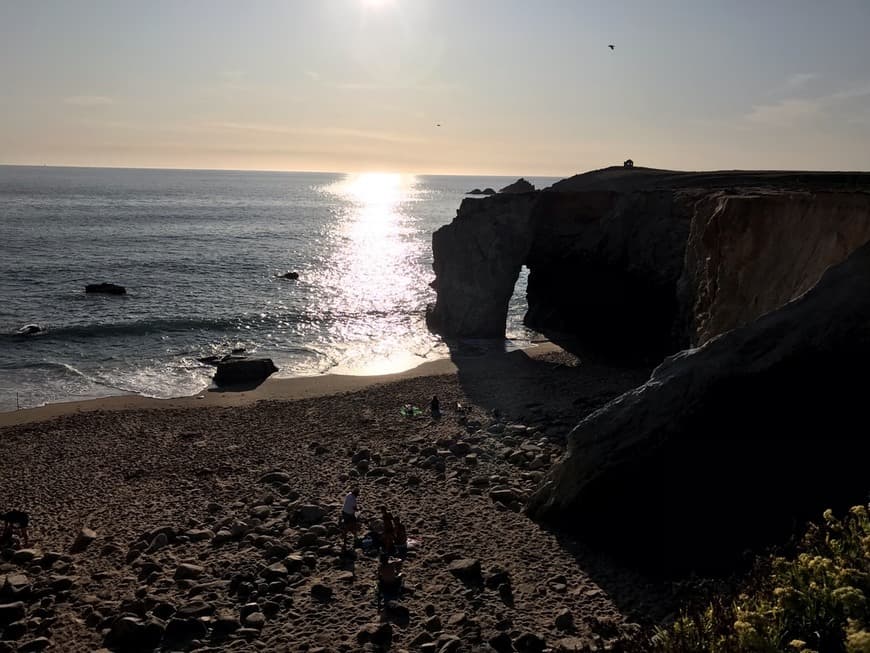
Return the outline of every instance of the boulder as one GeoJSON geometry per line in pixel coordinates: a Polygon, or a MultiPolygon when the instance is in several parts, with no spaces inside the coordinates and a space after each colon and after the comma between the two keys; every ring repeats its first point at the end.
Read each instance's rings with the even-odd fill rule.
{"type": "Polygon", "coordinates": [[[97,533],[93,530],[84,526],[80,531],[70,549],[70,553],[78,553],[83,551],[97,538],[97,533]]]}
{"type": "Polygon", "coordinates": [[[481,580],[481,565],[479,560],[475,559],[460,559],[451,563],[448,568],[449,572],[464,582],[469,584],[477,582],[481,580]]]}
{"type": "Polygon", "coordinates": [[[535,191],[535,186],[523,178],[521,178],[516,181],[500,189],[499,193],[505,194],[514,193],[523,193],[535,191]]]}
{"type": "Polygon", "coordinates": [[[284,273],[276,275],[279,278],[291,280],[295,280],[299,278],[299,273],[294,271],[289,271],[284,273]]]}
{"type": "Polygon", "coordinates": [[[581,422],[569,435],[568,452],[526,506],[532,517],[570,528],[625,554],[655,564],[707,570],[735,560],[744,550],[785,539],[804,520],[818,517],[825,508],[844,509],[867,498],[866,460],[870,459],[870,442],[862,426],[866,416],[863,378],[870,363],[870,244],[865,244],[840,264],[828,269],[811,291],[750,324],[722,334],[701,347],[679,353],[658,366],[646,384],[619,397],[581,422]]]}
{"type": "Polygon", "coordinates": [[[17,330],[16,333],[19,335],[26,336],[35,335],[42,332],[43,328],[37,324],[26,324],[17,330]]]}
{"type": "Polygon", "coordinates": [[[85,292],[89,294],[101,294],[122,295],[126,294],[126,288],[116,284],[103,282],[105,283],[91,284],[85,285],[85,292]]]}
{"type": "Polygon", "coordinates": [[[278,370],[271,359],[264,358],[260,359],[238,359],[219,362],[213,379],[216,385],[223,387],[224,386],[259,384],[278,370]]]}

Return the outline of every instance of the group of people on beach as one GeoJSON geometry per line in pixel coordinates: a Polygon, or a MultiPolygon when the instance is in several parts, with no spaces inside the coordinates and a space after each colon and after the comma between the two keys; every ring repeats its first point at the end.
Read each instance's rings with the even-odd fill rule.
{"type": "MultiPolygon", "coordinates": [[[[364,547],[378,552],[379,556],[378,585],[379,593],[385,597],[398,596],[403,580],[401,572],[402,557],[407,553],[408,543],[407,531],[403,522],[384,505],[379,507],[380,519],[371,521],[370,531],[363,540],[364,547]]],[[[349,533],[355,541],[359,533],[359,488],[354,488],[345,495],[339,524],[343,551],[347,551],[347,537],[349,533]]]]}

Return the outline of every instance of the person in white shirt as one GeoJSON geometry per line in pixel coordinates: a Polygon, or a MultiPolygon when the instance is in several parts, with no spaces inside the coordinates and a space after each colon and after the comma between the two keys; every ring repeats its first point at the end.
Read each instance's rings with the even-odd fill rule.
{"type": "Polygon", "coordinates": [[[359,527],[359,523],[357,517],[359,489],[354,487],[345,497],[339,525],[342,539],[342,550],[346,550],[346,537],[349,532],[354,536],[358,533],[359,527]]]}

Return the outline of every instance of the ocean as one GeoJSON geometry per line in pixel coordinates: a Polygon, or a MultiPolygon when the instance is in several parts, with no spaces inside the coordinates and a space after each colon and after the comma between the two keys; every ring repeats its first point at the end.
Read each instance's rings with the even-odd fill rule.
{"type": "MultiPolygon", "coordinates": [[[[64,401],[128,394],[165,398],[194,395],[209,386],[215,369],[198,359],[244,349],[246,355],[270,357],[280,369],[277,378],[331,373],[378,374],[400,371],[450,354],[444,343],[425,329],[425,305],[434,301],[431,232],[452,220],[463,197],[470,188],[503,187],[517,177],[498,177],[159,170],[0,166],[0,412],[64,401]],[[86,283],[112,282],[127,287],[124,296],[84,294],[86,283]],[[27,336],[17,334],[27,324],[39,325],[41,332],[27,336]],[[288,271],[299,272],[296,281],[278,277],[288,271]]],[[[506,347],[524,347],[535,335],[523,327],[526,275],[522,272],[509,310],[506,347]]],[[[528,178],[539,188],[557,179],[528,178]]]]}

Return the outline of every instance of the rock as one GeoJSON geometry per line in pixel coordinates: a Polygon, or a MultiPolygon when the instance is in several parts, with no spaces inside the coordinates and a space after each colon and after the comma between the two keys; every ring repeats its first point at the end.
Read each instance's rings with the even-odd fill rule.
{"type": "Polygon", "coordinates": [[[6,575],[4,581],[0,587],[0,592],[4,597],[15,598],[26,598],[30,595],[31,586],[30,581],[25,574],[14,573],[6,575]]]}
{"type": "Polygon", "coordinates": [[[169,545],[169,538],[166,533],[161,532],[156,535],[151,541],[149,546],[145,553],[149,554],[154,552],[169,545]]]}
{"type": "Polygon", "coordinates": [[[533,192],[535,189],[534,185],[523,178],[521,178],[516,181],[500,189],[499,193],[505,194],[516,193],[522,193],[533,192]]]}
{"type": "Polygon", "coordinates": [[[206,616],[213,614],[215,609],[212,605],[203,601],[194,601],[178,609],[177,615],[182,618],[192,618],[206,616]]]}
{"type": "Polygon", "coordinates": [[[25,604],[21,601],[4,604],[0,604],[0,626],[5,626],[13,622],[23,619],[26,613],[25,604]]]}
{"type": "Polygon", "coordinates": [[[280,278],[291,280],[295,280],[299,278],[299,273],[294,271],[286,272],[285,273],[276,275],[279,279],[280,278]]]}
{"type": "Polygon", "coordinates": [[[262,576],[268,581],[282,580],[287,578],[288,570],[286,566],[281,562],[277,562],[265,568],[260,574],[262,576]]]}
{"type": "Polygon", "coordinates": [[[430,643],[434,641],[433,637],[430,633],[426,631],[422,631],[415,637],[411,640],[410,644],[411,648],[418,648],[424,644],[430,643]]]}
{"type": "Polygon", "coordinates": [[[370,644],[380,648],[387,648],[391,646],[393,637],[393,629],[391,623],[383,623],[379,624],[368,624],[358,631],[356,638],[359,645],[370,644]]]}
{"type": "Polygon", "coordinates": [[[40,325],[36,324],[26,324],[17,330],[15,334],[23,336],[28,336],[35,335],[40,333],[44,330],[40,325]]]}
{"type": "Polygon", "coordinates": [[[164,636],[167,643],[176,644],[181,644],[205,637],[208,631],[206,626],[201,620],[192,617],[188,618],[183,618],[173,617],[167,623],[164,636]]]}
{"type": "Polygon", "coordinates": [[[51,644],[51,640],[43,636],[28,641],[18,646],[17,651],[20,653],[29,653],[46,650],[51,644]]]}
{"type": "Polygon", "coordinates": [[[104,640],[104,646],[124,651],[138,650],[141,635],[144,631],[144,625],[141,620],[133,617],[122,617],[117,619],[112,623],[111,627],[104,640]]]}
{"type": "Polygon", "coordinates": [[[316,583],[311,587],[310,592],[311,596],[315,599],[322,602],[328,602],[333,597],[333,589],[321,583],[316,583]]]}
{"type": "Polygon", "coordinates": [[[446,641],[440,649],[438,649],[438,653],[455,653],[460,650],[462,643],[460,639],[454,637],[446,641]]]}
{"type": "Polygon", "coordinates": [[[103,282],[105,283],[93,284],[89,284],[85,286],[85,292],[89,294],[102,294],[121,295],[126,294],[126,288],[116,284],[103,282]]]}
{"type": "Polygon", "coordinates": [[[490,497],[493,501],[497,501],[508,505],[517,499],[516,493],[511,489],[507,488],[501,488],[499,489],[493,489],[490,493],[490,497]]]}
{"type": "Polygon", "coordinates": [[[442,629],[442,624],[440,619],[436,614],[426,620],[423,625],[425,630],[431,633],[440,632],[442,629]]]}
{"type": "Polygon", "coordinates": [[[565,608],[560,611],[556,616],[554,622],[555,627],[559,630],[566,631],[573,631],[574,623],[573,615],[569,609],[565,608]]]}
{"type": "Polygon", "coordinates": [[[308,504],[300,506],[297,510],[297,519],[306,524],[318,524],[323,521],[326,514],[326,510],[320,506],[308,504]]]}
{"type": "Polygon", "coordinates": [[[481,191],[481,194],[486,195],[495,195],[496,191],[492,188],[488,187],[481,191]]]}
{"type": "Polygon", "coordinates": [[[97,533],[93,530],[84,526],[80,531],[73,544],[70,549],[70,553],[79,553],[85,550],[97,537],[97,533]]]}
{"type": "Polygon", "coordinates": [[[539,636],[533,633],[523,633],[513,643],[514,647],[518,653],[542,653],[546,647],[546,642],[539,636]]]}
{"type": "Polygon", "coordinates": [[[448,571],[468,585],[478,582],[481,578],[481,565],[479,560],[475,559],[461,559],[453,562],[448,566],[448,571]]]}
{"type": "Polygon", "coordinates": [[[174,580],[198,579],[204,572],[204,568],[198,565],[186,563],[182,563],[176,569],[174,575],[174,580]]]}
{"type": "Polygon", "coordinates": [[[592,653],[598,650],[598,646],[591,640],[587,638],[573,637],[566,637],[557,641],[555,649],[557,653],[592,653]]]}
{"type": "Polygon", "coordinates": [[[479,188],[475,188],[472,190],[467,192],[466,194],[471,195],[478,195],[483,194],[481,190],[479,188]]]}
{"type": "Polygon", "coordinates": [[[36,549],[19,549],[13,553],[12,562],[18,565],[25,565],[35,560],[40,554],[36,549]]]}
{"type": "Polygon", "coordinates": [[[514,650],[513,647],[513,643],[510,637],[507,633],[503,632],[494,636],[489,639],[489,645],[498,653],[509,653],[514,650]]]}
{"type": "Polygon", "coordinates": [[[214,531],[207,529],[191,529],[184,532],[183,535],[191,541],[195,542],[211,540],[215,537],[214,531]]]}
{"type": "Polygon", "coordinates": [[[246,627],[255,628],[260,630],[265,626],[266,619],[263,613],[259,612],[254,612],[244,617],[244,624],[246,627]]]}
{"type": "Polygon", "coordinates": [[[250,358],[252,359],[233,360],[218,363],[214,379],[215,384],[220,387],[242,385],[259,384],[278,370],[271,359],[265,358],[250,358]]]}
{"type": "Polygon", "coordinates": [[[259,482],[274,485],[280,485],[289,483],[291,479],[291,475],[282,471],[272,471],[260,477],[259,482]]]}
{"type": "Polygon", "coordinates": [[[851,380],[860,377],[870,361],[870,245],[864,245],[841,264],[828,269],[817,284],[803,296],[747,325],[720,335],[703,346],[671,357],[656,369],[648,382],[588,416],[570,433],[568,452],[528,504],[533,518],[573,525],[613,550],[657,566],[711,570],[735,560],[746,549],[783,541],[793,533],[793,524],[816,518],[825,505],[848,506],[867,497],[865,460],[870,459],[870,443],[857,426],[863,419],[863,390],[851,380]],[[679,500],[680,516],[664,508],[679,500]]]}

